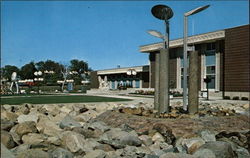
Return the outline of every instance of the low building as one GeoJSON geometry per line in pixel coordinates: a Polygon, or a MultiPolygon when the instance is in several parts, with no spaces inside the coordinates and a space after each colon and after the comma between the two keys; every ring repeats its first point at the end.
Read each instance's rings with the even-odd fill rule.
{"type": "MultiPolygon", "coordinates": [[[[250,70],[249,45],[249,25],[245,25],[236,27],[212,32],[211,32],[188,37],[188,46],[194,46],[195,51],[198,51],[199,65],[199,91],[205,91],[207,86],[203,78],[211,77],[211,82],[207,84],[211,92],[217,93],[223,96],[230,96],[231,98],[235,96],[242,97],[249,97],[250,85],[250,81],[249,74],[250,70]]],[[[149,54],[149,58],[150,64],[147,66],[142,66],[127,68],[121,68],[106,70],[101,70],[92,72],[92,88],[98,88],[100,85],[97,75],[104,80],[106,75],[106,77],[109,84],[109,89],[116,89],[119,83],[128,83],[136,88],[154,88],[155,72],[155,56],[163,47],[163,43],[156,43],[152,44],[139,46],[140,52],[149,54]],[[129,69],[136,69],[137,74],[135,76],[126,74],[129,69]]],[[[183,70],[183,38],[170,41],[170,69],[170,88],[182,92],[183,70]]]]}
{"type": "Polygon", "coordinates": [[[149,86],[149,67],[150,66],[146,65],[144,66],[140,66],[121,68],[110,69],[104,70],[100,70],[91,72],[91,88],[102,88],[113,89],[117,89],[120,87],[118,86],[129,88],[148,88],[149,86]]]}

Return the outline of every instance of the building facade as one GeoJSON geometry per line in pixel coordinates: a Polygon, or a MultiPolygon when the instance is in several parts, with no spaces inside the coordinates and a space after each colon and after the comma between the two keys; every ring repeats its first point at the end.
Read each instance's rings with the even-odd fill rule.
{"type": "MultiPolygon", "coordinates": [[[[249,40],[249,24],[237,27],[201,34],[188,37],[188,45],[193,47],[198,52],[199,70],[199,91],[205,91],[207,86],[211,92],[217,93],[223,96],[228,96],[232,97],[236,96],[249,98],[250,83],[249,73],[250,75],[249,40]],[[208,85],[203,80],[208,77],[212,80],[208,85]]],[[[163,47],[163,43],[156,43],[154,44],[144,45],[139,48],[141,53],[148,53],[150,64],[147,66],[143,66],[105,70],[96,71],[92,72],[92,88],[99,88],[101,79],[108,81],[109,89],[116,89],[119,83],[130,85],[135,88],[154,88],[155,72],[155,56],[163,47]],[[134,75],[127,75],[127,70],[135,69],[137,73],[134,75]]],[[[171,40],[169,46],[170,47],[169,56],[170,63],[169,68],[170,83],[169,84],[171,89],[182,92],[183,72],[183,38],[171,40]]]]}

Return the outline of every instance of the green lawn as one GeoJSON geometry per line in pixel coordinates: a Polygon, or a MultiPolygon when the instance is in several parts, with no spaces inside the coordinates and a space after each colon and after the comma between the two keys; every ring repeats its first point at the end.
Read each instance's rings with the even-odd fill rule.
{"type": "Polygon", "coordinates": [[[9,105],[18,104],[28,103],[35,104],[45,104],[62,103],[78,103],[97,102],[108,102],[127,101],[132,101],[129,99],[116,98],[104,97],[94,96],[80,95],[82,96],[76,95],[69,96],[64,95],[66,96],[25,96],[21,97],[5,98],[1,97],[1,104],[11,104],[9,105]]]}

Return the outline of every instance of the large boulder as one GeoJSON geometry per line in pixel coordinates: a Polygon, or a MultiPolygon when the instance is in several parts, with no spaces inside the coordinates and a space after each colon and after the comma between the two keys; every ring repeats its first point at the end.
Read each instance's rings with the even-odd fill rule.
{"type": "Polygon", "coordinates": [[[174,153],[171,152],[163,154],[159,157],[162,158],[197,158],[195,156],[183,153],[174,153]]]}
{"type": "Polygon", "coordinates": [[[16,124],[14,122],[6,119],[1,119],[1,130],[5,130],[8,131],[16,124]]]}
{"type": "Polygon", "coordinates": [[[208,149],[212,151],[215,155],[216,157],[223,158],[234,158],[235,156],[232,148],[230,144],[226,142],[219,141],[215,141],[213,142],[208,142],[202,145],[197,151],[197,152],[204,149],[208,149]]]}
{"type": "Polygon", "coordinates": [[[22,136],[22,140],[24,144],[38,144],[43,142],[47,139],[46,138],[44,135],[35,133],[30,133],[26,135],[24,135],[22,136]]]}
{"type": "Polygon", "coordinates": [[[172,132],[171,128],[168,127],[164,124],[158,123],[153,126],[153,130],[155,130],[161,134],[164,138],[166,143],[171,144],[175,141],[175,137],[172,132]]]}
{"type": "Polygon", "coordinates": [[[197,157],[198,158],[216,158],[215,154],[213,153],[214,152],[208,149],[201,149],[197,151],[193,154],[193,155],[197,157]]]}
{"type": "Polygon", "coordinates": [[[22,136],[29,133],[36,133],[37,131],[36,125],[35,122],[31,121],[27,121],[16,125],[12,128],[10,132],[14,132],[18,134],[20,136],[22,136]]]}
{"type": "Polygon", "coordinates": [[[83,135],[73,132],[69,131],[65,131],[67,132],[62,133],[62,139],[61,137],[62,143],[62,145],[71,152],[73,153],[77,153],[80,154],[85,153],[86,149],[85,148],[86,140],[85,140],[83,135]]]}
{"type": "Polygon", "coordinates": [[[212,141],[216,141],[215,134],[210,131],[206,130],[203,130],[203,132],[202,130],[200,134],[202,139],[206,142],[212,141]]]}
{"type": "Polygon", "coordinates": [[[32,121],[36,123],[37,123],[38,117],[36,114],[29,114],[27,115],[22,115],[18,116],[17,121],[18,119],[18,123],[23,123],[27,121],[32,121]]]}
{"type": "Polygon", "coordinates": [[[22,152],[17,155],[17,158],[50,158],[50,155],[49,154],[45,152],[40,149],[29,149],[27,150],[22,152]]]}
{"type": "Polygon", "coordinates": [[[65,149],[59,147],[59,148],[54,149],[56,150],[51,151],[51,157],[54,158],[73,158],[74,156],[71,152],[65,149]]]}
{"type": "Polygon", "coordinates": [[[86,155],[82,158],[105,158],[106,157],[106,153],[102,150],[93,150],[93,151],[86,153],[86,155]]]}
{"type": "Polygon", "coordinates": [[[71,116],[67,115],[68,116],[64,117],[62,121],[60,122],[59,127],[63,129],[67,127],[70,128],[77,127],[81,127],[81,124],[74,120],[71,116]]]}
{"type": "Polygon", "coordinates": [[[17,120],[18,115],[12,112],[6,111],[2,111],[1,114],[1,119],[6,119],[11,121],[14,122],[17,120]]]}
{"type": "Polygon", "coordinates": [[[109,131],[108,131],[101,136],[99,140],[100,143],[108,144],[115,148],[123,148],[127,145],[132,146],[140,146],[142,143],[138,136],[132,133],[133,134],[120,130],[122,129],[116,128],[114,128],[109,131]]]}
{"type": "Polygon", "coordinates": [[[193,154],[198,148],[204,144],[205,144],[205,141],[202,139],[198,137],[197,138],[185,139],[183,140],[182,144],[186,149],[189,154],[193,154]]]}
{"type": "Polygon", "coordinates": [[[3,131],[2,131],[1,132],[1,143],[7,147],[9,149],[13,148],[14,146],[15,148],[15,143],[10,133],[9,135],[9,132],[3,131]]]}
{"type": "Polygon", "coordinates": [[[39,121],[36,126],[39,132],[45,134],[49,136],[59,136],[62,131],[56,123],[57,122],[52,121],[49,119],[45,117],[41,117],[39,121]]]}
{"type": "Polygon", "coordinates": [[[14,154],[10,151],[1,143],[1,158],[15,158],[14,154]]]}
{"type": "Polygon", "coordinates": [[[152,138],[147,135],[142,135],[140,136],[139,137],[139,138],[142,142],[144,145],[149,146],[153,144],[152,138]]]}
{"type": "Polygon", "coordinates": [[[110,127],[105,124],[106,123],[99,121],[95,121],[97,122],[93,122],[85,124],[83,129],[79,130],[79,129],[77,130],[87,138],[99,138],[102,134],[110,129],[110,127]]]}
{"type": "Polygon", "coordinates": [[[22,144],[18,146],[16,146],[16,147],[11,149],[11,151],[14,155],[18,155],[18,153],[20,153],[29,149],[30,149],[31,145],[29,144],[22,144]]]}

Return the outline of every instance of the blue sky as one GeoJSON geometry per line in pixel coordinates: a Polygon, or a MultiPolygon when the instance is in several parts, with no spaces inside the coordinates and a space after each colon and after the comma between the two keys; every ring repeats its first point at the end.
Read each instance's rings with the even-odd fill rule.
{"type": "Polygon", "coordinates": [[[153,29],[163,32],[164,28],[163,21],[154,18],[151,14],[151,9],[154,5],[161,4],[167,5],[173,9],[174,15],[170,20],[170,39],[183,38],[183,14],[188,11],[203,5],[210,4],[211,6],[206,10],[195,15],[189,17],[189,35],[199,34],[232,27],[249,24],[249,6],[248,1],[116,1],[34,1],[30,2],[26,1],[15,2],[13,1],[7,2],[1,2],[1,66],[8,65],[15,65],[19,67],[31,61],[44,61],[48,59],[64,63],[72,59],[77,59],[87,61],[91,67],[95,70],[114,68],[118,65],[125,67],[148,64],[148,54],[140,53],[139,46],[157,42],[160,42],[160,40],[147,34],[146,30],[153,29]]]}

